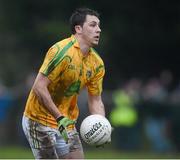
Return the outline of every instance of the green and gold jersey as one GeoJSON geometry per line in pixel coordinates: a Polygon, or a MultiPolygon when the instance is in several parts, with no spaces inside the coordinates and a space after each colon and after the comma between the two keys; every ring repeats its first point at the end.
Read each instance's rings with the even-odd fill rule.
{"type": "MultiPolygon", "coordinates": [[[[90,49],[88,56],[83,56],[78,43],[73,34],[71,37],[58,42],[49,49],[46,55],[43,63],[39,71],[50,79],[51,83],[48,87],[49,92],[55,104],[63,115],[69,118],[74,120],[78,118],[79,110],[77,104],[77,98],[80,90],[86,85],[89,94],[94,95],[100,95],[102,91],[102,84],[103,78],[105,73],[104,64],[102,60],[93,48],[90,49]]],[[[50,127],[57,128],[57,124],[53,116],[49,112],[44,105],[39,102],[37,97],[32,89],[27,101],[24,114],[31,119],[37,121],[42,124],[50,127]]]]}

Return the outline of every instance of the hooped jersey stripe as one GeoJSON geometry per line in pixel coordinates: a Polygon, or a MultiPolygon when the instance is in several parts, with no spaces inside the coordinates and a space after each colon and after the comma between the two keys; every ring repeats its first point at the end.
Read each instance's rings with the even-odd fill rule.
{"type": "Polygon", "coordinates": [[[58,52],[57,50],[58,55],[57,53],[54,58],[51,60],[47,66],[48,67],[44,70],[44,74],[46,75],[50,75],[48,74],[60,63],[62,58],[69,48],[74,44],[76,40],[72,41],[71,41],[60,51],[59,52],[60,48],[58,46],[58,52]]]}

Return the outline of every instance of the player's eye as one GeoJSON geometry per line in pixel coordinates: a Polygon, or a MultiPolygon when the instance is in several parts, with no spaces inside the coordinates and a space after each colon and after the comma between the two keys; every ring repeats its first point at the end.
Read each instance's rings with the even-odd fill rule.
{"type": "Polygon", "coordinates": [[[97,24],[93,23],[89,25],[92,27],[95,27],[96,25],[97,24]]]}

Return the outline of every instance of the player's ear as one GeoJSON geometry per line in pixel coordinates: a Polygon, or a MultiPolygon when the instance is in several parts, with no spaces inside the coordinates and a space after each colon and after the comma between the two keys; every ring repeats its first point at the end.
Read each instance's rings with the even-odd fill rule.
{"type": "Polygon", "coordinates": [[[82,27],[80,25],[76,25],[75,28],[76,33],[82,33],[82,27]]]}

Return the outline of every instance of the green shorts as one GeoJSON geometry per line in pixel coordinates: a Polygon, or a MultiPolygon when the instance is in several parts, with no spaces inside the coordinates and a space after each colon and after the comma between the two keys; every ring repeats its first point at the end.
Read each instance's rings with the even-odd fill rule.
{"type": "Polygon", "coordinates": [[[69,140],[67,145],[66,143],[58,130],[53,128],[48,127],[43,125],[24,116],[23,115],[22,124],[24,132],[32,150],[35,159],[46,159],[61,158],[71,152],[78,151],[76,150],[83,151],[82,145],[80,140],[78,132],[74,129],[68,132],[69,140]]]}

